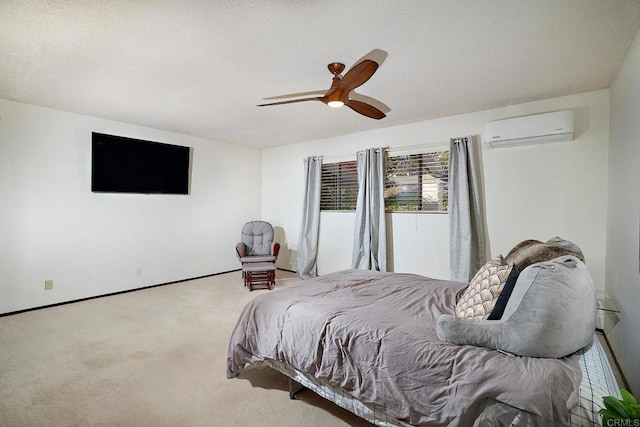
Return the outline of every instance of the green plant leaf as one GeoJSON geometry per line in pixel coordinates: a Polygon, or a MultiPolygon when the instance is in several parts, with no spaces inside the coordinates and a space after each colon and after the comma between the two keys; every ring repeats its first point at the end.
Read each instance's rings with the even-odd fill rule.
{"type": "Polygon", "coordinates": [[[622,401],[629,404],[635,404],[639,403],[637,401],[631,393],[625,389],[621,389],[620,392],[622,397],[622,401]]]}
{"type": "Polygon", "coordinates": [[[623,401],[616,398],[612,396],[605,396],[603,400],[605,407],[610,410],[618,416],[615,418],[630,418],[630,416],[627,412],[623,403],[623,401]]]}
{"type": "Polygon", "coordinates": [[[604,421],[607,419],[614,419],[619,417],[619,415],[613,411],[606,409],[601,409],[597,412],[603,417],[603,425],[605,425],[604,421]]]}
{"type": "Polygon", "coordinates": [[[626,406],[627,413],[630,415],[631,419],[640,419],[640,404],[625,404],[626,406]]]}

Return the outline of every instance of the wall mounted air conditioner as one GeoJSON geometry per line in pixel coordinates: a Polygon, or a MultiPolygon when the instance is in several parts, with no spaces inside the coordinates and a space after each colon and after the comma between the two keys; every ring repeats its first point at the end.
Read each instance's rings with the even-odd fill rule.
{"type": "Polygon", "coordinates": [[[486,144],[491,147],[508,146],[559,141],[569,141],[573,139],[574,131],[574,113],[572,109],[562,111],[540,114],[504,119],[485,123],[483,139],[486,144]]]}

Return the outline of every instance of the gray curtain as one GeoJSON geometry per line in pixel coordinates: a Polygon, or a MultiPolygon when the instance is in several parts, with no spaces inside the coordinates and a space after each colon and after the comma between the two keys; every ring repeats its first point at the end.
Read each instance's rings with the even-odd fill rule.
{"type": "Polygon", "coordinates": [[[449,204],[448,202],[450,237],[450,265],[451,279],[457,281],[468,282],[477,271],[487,261],[486,236],[484,213],[482,208],[481,191],[479,176],[477,150],[472,136],[451,139],[450,144],[449,177],[449,204]]]}
{"type": "Polygon", "coordinates": [[[352,268],[385,271],[387,267],[386,240],[386,228],[384,198],[384,174],[385,152],[382,148],[360,151],[357,156],[358,182],[359,187],[357,201],[352,262],[352,268]]]}
{"type": "Polygon", "coordinates": [[[309,157],[304,159],[305,187],[302,220],[298,245],[297,260],[297,273],[300,278],[307,279],[317,276],[317,259],[320,212],[320,200],[322,157],[309,157]]]}

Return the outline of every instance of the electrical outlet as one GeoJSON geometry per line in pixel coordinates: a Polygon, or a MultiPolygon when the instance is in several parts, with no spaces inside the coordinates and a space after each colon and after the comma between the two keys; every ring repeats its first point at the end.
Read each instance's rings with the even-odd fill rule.
{"type": "Polygon", "coordinates": [[[135,277],[142,277],[142,267],[138,267],[136,268],[135,277]]]}
{"type": "Polygon", "coordinates": [[[53,280],[45,280],[45,290],[52,290],[53,288],[53,280]]]}

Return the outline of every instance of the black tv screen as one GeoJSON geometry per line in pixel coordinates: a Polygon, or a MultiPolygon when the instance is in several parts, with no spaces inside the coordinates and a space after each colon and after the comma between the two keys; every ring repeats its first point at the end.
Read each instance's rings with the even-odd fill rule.
{"type": "Polygon", "coordinates": [[[100,192],[133,193],[156,194],[188,194],[189,184],[190,147],[180,146],[110,135],[92,132],[92,174],[91,192],[100,192]]]}

